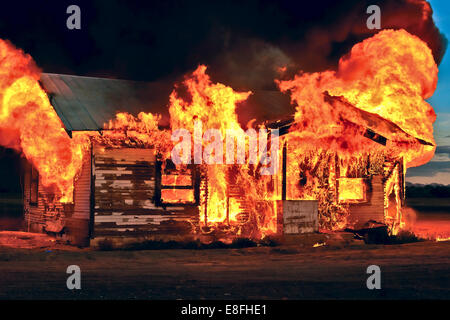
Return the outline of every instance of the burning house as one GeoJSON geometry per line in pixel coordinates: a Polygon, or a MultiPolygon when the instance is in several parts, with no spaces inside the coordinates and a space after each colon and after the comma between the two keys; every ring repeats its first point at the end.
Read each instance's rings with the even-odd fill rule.
{"type": "MultiPolygon", "coordinates": [[[[408,144],[408,148],[433,147],[432,143],[411,136],[393,123],[376,115],[359,109],[340,99],[324,94],[334,108],[345,110],[345,114],[340,114],[347,127],[334,137],[343,141],[363,141],[366,152],[343,156],[337,151],[324,150],[312,145],[307,148],[299,147],[295,119],[272,122],[266,127],[279,130],[281,150],[277,154],[280,169],[273,176],[257,177],[254,169],[245,168],[253,173],[246,177],[261,180],[258,184],[265,192],[249,195],[241,173],[242,165],[222,165],[226,183],[222,212],[218,212],[210,193],[212,176],[204,166],[192,164],[178,170],[169,158],[163,163],[161,152],[156,144],[152,149],[129,136],[127,142],[113,142],[114,136],[105,137],[110,128],[101,126],[109,123],[103,120],[116,114],[115,104],[107,101],[106,88],[127,87],[126,94],[136,96],[136,84],[114,80],[45,74],[41,78],[42,84],[51,97],[52,103],[70,136],[77,132],[96,132],[96,137],[92,138],[85,154],[82,168],[74,183],[73,202],[64,204],[54,200],[57,195],[49,193],[40,185],[38,172],[30,164],[24,175],[24,197],[27,226],[34,231],[64,232],[75,243],[92,238],[117,237],[134,237],[166,239],[188,239],[214,232],[220,237],[230,232],[244,236],[261,236],[259,228],[255,231],[255,225],[268,228],[268,234],[283,232],[283,216],[296,210],[288,207],[290,202],[297,202],[300,207],[309,207],[308,202],[317,202],[316,208],[309,208],[303,220],[315,215],[320,216],[309,231],[318,231],[319,219],[321,228],[333,230],[351,226],[360,227],[369,221],[384,223],[395,228],[401,227],[404,202],[404,186],[405,162],[401,154],[392,153],[397,143],[408,144]],[[84,99],[94,87],[97,96],[93,100],[84,99]],[[96,104],[98,98],[107,108],[103,109],[96,104]],[[359,119],[357,124],[347,119],[359,119]],[[66,90],[62,95],[61,86],[66,90]]],[[[280,104],[287,102],[282,94],[278,92],[280,104]]],[[[296,226],[304,226],[305,221],[297,221],[296,226]]]]}
{"type": "Polygon", "coordinates": [[[44,74],[39,81],[48,94],[51,102],[63,124],[68,136],[91,133],[90,140],[83,141],[83,161],[81,169],[74,182],[72,201],[65,203],[54,199],[60,199],[61,195],[43,185],[36,170],[29,164],[24,176],[25,220],[30,231],[65,232],[72,242],[86,244],[91,237],[108,236],[127,234],[133,235],[170,233],[177,234],[190,229],[191,223],[198,221],[198,179],[195,171],[190,168],[179,178],[185,178],[185,184],[179,187],[177,194],[180,198],[180,204],[163,202],[173,183],[168,169],[163,176],[161,169],[161,161],[157,160],[157,151],[129,137],[118,144],[106,140],[113,137],[104,132],[110,130],[107,124],[124,105],[129,113],[137,113],[151,105],[154,112],[162,112],[152,106],[164,106],[163,102],[153,100],[152,93],[162,90],[158,85],[137,82],[48,74],[44,74]],[[105,138],[94,139],[94,135],[105,138]]]}
{"type": "MultiPolygon", "coordinates": [[[[83,136],[83,161],[81,170],[74,179],[73,191],[67,196],[72,200],[65,202],[60,201],[63,195],[42,184],[38,171],[29,163],[25,163],[24,184],[24,202],[25,218],[28,230],[42,232],[63,233],[74,243],[87,243],[89,238],[122,237],[169,239],[191,239],[202,235],[206,237],[213,232],[219,237],[230,233],[261,237],[260,228],[271,228],[276,232],[274,204],[270,203],[269,212],[265,209],[262,225],[257,224],[253,201],[245,198],[246,191],[238,184],[240,165],[217,164],[210,167],[205,164],[192,164],[179,167],[174,164],[168,155],[173,145],[169,144],[170,136],[165,130],[168,116],[159,106],[164,106],[163,102],[153,100],[152,94],[164,87],[157,83],[142,83],[129,81],[82,77],[54,74],[42,74],[40,83],[49,96],[50,101],[63,124],[68,136],[74,139],[83,136]],[[160,118],[144,119],[144,114],[135,119],[131,114],[141,110],[149,110],[149,105],[152,112],[162,114],[160,118]],[[113,121],[109,121],[120,111],[124,111],[113,121]]],[[[272,93],[261,93],[249,103],[260,103],[267,94],[272,96],[271,103],[275,103],[272,93]]],[[[276,93],[283,103],[289,103],[284,95],[276,93]]],[[[269,202],[262,198],[257,201],[259,205],[265,202],[266,207],[269,202]]],[[[274,177],[266,177],[266,181],[273,181],[274,177]]]]}
{"type": "Polygon", "coordinates": [[[129,237],[151,239],[220,239],[236,237],[260,238],[274,234],[336,230],[363,225],[369,221],[385,223],[393,233],[405,225],[402,217],[406,168],[426,163],[434,154],[435,145],[432,129],[435,113],[425,99],[431,96],[436,86],[437,68],[429,48],[420,40],[404,31],[386,30],[356,45],[348,55],[340,60],[338,70],[311,74],[301,73],[289,80],[276,80],[281,92],[238,92],[223,84],[212,82],[204,66],[200,66],[173,90],[160,84],[51,74],[38,74],[29,67],[30,58],[21,56],[13,61],[27,72],[19,78],[14,71],[2,86],[4,110],[0,115],[0,128],[10,133],[11,140],[1,143],[24,153],[27,159],[23,177],[25,219],[28,230],[63,234],[70,242],[86,245],[93,239],[129,237]],[[267,130],[254,145],[250,134],[244,137],[246,161],[203,163],[192,161],[180,164],[173,161],[174,146],[181,139],[173,133],[180,129],[194,134],[194,145],[188,159],[195,159],[197,151],[213,158],[224,153],[215,143],[228,132],[244,132],[239,110],[248,110],[255,104],[267,113],[247,123],[248,132],[255,128],[267,130]],[[261,174],[268,157],[277,163],[274,174],[261,174]],[[196,134],[195,125],[201,121],[204,130],[215,129],[218,134],[205,138],[202,131],[196,134]],[[257,147],[256,162],[248,155],[257,147]],[[286,111],[295,106],[290,118],[286,119],[286,111]],[[277,132],[279,137],[268,142],[268,137],[277,132]],[[169,97],[168,102],[157,97],[169,97]]]}

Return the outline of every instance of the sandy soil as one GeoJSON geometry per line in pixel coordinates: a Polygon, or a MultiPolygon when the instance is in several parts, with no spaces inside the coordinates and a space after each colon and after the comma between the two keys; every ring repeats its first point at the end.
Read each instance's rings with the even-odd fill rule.
{"type": "Polygon", "coordinates": [[[73,249],[67,252],[56,247],[46,247],[31,249],[0,248],[0,299],[450,299],[450,242],[430,242],[386,246],[376,245],[303,247],[297,245],[240,249],[121,251],[95,251],[91,249],[73,249]],[[366,286],[366,267],[372,264],[380,265],[382,273],[382,290],[368,290],[366,286]],[[82,274],[82,289],[73,291],[66,289],[67,266],[74,264],[80,266],[82,274]]]}

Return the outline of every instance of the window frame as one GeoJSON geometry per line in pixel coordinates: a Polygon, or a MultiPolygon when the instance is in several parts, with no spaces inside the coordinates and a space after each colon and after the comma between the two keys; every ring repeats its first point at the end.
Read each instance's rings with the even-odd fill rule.
{"type": "MultiPolygon", "coordinates": [[[[199,199],[199,178],[198,173],[194,165],[189,165],[187,167],[190,171],[191,181],[191,185],[183,185],[179,186],[175,185],[163,185],[162,182],[163,171],[162,168],[162,162],[158,161],[156,164],[156,176],[155,203],[159,206],[167,207],[186,206],[198,206],[200,202],[199,199]],[[162,190],[178,190],[193,190],[194,197],[193,201],[177,202],[164,202],[162,195],[162,190]]],[[[169,172],[163,174],[169,176],[172,171],[174,174],[178,171],[173,167],[173,163],[166,164],[166,170],[169,170],[169,172]]],[[[179,171],[180,175],[183,172],[179,171]]]]}
{"type": "Polygon", "coordinates": [[[369,202],[367,193],[368,191],[367,179],[366,178],[352,177],[341,177],[336,179],[337,181],[337,197],[338,203],[347,204],[362,204],[367,203],[369,202]],[[361,199],[351,199],[341,200],[339,199],[340,195],[340,182],[342,179],[351,180],[355,179],[353,180],[359,179],[362,183],[362,189],[363,187],[362,194],[363,198],[361,199]]]}

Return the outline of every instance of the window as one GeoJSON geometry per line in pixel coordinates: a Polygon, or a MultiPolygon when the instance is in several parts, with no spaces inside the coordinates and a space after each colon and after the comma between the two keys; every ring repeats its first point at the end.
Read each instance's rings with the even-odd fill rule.
{"type": "Polygon", "coordinates": [[[365,182],[363,178],[338,178],[338,196],[339,202],[345,202],[352,203],[365,202],[366,200],[365,193],[366,195],[366,186],[365,182]]]}
{"type": "Polygon", "coordinates": [[[164,169],[160,169],[161,176],[160,177],[160,204],[172,205],[181,204],[195,204],[196,202],[195,184],[193,170],[191,167],[180,169],[176,169],[175,165],[170,161],[168,161],[164,169]]]}
{"type": "Polygon", "coordinates": [[[39,178],[39,174],[37,170],[33,167],[31,167],[30,180],[30,204],[33,205],[37,205],[38,203],[38,194],[39,178]]]}
{"type": "Polygon", "coordinates": [[[161,181],[161,199],[163,203],[195,203],[194,194],[194,190],[192,180],[192,175],[185,173],[181,174],[177,173],[173,173],[169,174],[162,174],[161,181]]]}

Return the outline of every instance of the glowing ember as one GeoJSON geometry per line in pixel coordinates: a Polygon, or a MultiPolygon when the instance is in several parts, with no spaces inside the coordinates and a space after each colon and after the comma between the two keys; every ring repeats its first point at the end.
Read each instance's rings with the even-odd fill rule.
{"type": "Polygon", "coordinates": [[[142,112],[136,117],[128,113],[117,113],[115,119],[109,121],[105,126],[108,130],[104,131],[102,135],[98,135],[96,134],[92,136],[95,141],[103,145],[117,148],[122,146],[148,148],[156,148],[162,157],[166,158],[170,157],[170,150],[173,147],[170,140],[170,132],[166,130],[160,130],[158,126],[161,116],[156,114],[146,113],[142,112]]]}
{"type": "Polygon", "coordinates": [[[162,189],[161,192],[161,196],[164,200],[164,203],[193,203],[195,202],[193,190],[181,189],[162,189]]]}
{"type": "Polygon", "coordinates": [[[319,247],[324,246],[327,244],[324,242],[320,243],[316,243],[312,246],[315,247],[319,247]]]}
{"type": "Polygon", "coordinates": [[[192,179],[190,175],[162,175],[162,184],[165,185],[178,186],[176,185],[182,186],[187,185],[191,185],[192,183],[192,179]]]}

